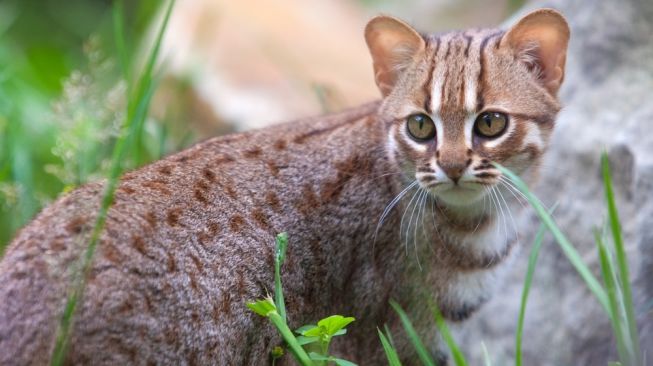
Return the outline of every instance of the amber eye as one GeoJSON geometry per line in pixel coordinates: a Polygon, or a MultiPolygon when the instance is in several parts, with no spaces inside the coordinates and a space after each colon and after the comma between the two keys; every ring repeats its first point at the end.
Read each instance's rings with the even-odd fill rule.
{"type": "Polygon", "coordinates": [[[425,141],[431,139],[435,136],[436,132],[435,125],[431,118],[424,114],[416,114],[408,117],[407,122],[407,129],[412,138],[418,141],[425,141]]]}
{"type": "Polygon", "coordinates": [[[483,137],[490,138],[498,137],[500,135],[504,132],[508,123],[508,117],[506,114],[498,112],[482,112],[477,118],[475,122],[474,129],[476,134],[483,137]]]}

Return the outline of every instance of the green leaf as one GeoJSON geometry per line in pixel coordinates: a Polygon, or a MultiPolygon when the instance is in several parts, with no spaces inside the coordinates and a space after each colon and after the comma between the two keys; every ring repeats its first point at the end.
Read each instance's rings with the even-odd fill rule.
{"type": "Polygon", "coordinates": [[[357,364],[353,363],[353,362],[338,358],[331,358],[331,361],[335,362],[337,366],[357,366],[357,364]]]}
{"type": "Polygon", "coordinates": [[[401,363],[399,359],[398,355],[396,351],[387,338],[380,329],[376,328],[379,336],[388,361],[389,366],[401,366],[401,363]]]}
{"type": "Polygon", "coordinates": [[[274,303],[270,297],[266,297],[268,298],[263,299],[253,302],[247,303],[247,307],[259,315],[266,317],[271,316],[269,315],[278,311],[274,303]]]}
{"type": "Polygon", "coordinates": [[[423,343],[417,334],[410,320],[399,304],[392,300],[391,299],[390,303],[399,316],[404,328],[420,359],[424,365],[429,366],[435,366],[435,363],[428,351],[426,349],[423,343]]]}
{"type": "Polygon", "coordinates": [[[338,330],[335,334],[334,332],[333,336],[338,336],[343,335],[347,333],[347,329],[342,329],[338,330]]]}
{"type": "Polygon", "coordinates": [[[317,325],[311,324],[307,324],[309,325],[305,325],[295,330],[295,333],[303,335],[305,335],[305,332],[312,329],[317,327],[317,325]]]}
{"type": "Polygon", "coordinates": [[[310,359],[316,361],[329,361],[330,359],[330,357],[328,356],[322,355],[318,353],[314,352],[310,352],[309,355],[310,359]]]}
{"type": "Polygon", "coordinates": [[[306,331],[304,334],[304,336],[309,337],[320,337],[324,335],[326,335],[326,333],[324,329],[320,327],[316,327],[306,331]]]}
{"type": "Polygon", "coordinates": [[[355,320],[355,318],[351,317],[344,317],[340,315],[333,315],[318,321],[318,327],[323,328],[326,335],[331,336],[335,335],[339,331],[355,320]]]}
{"type": "Polygon", "coordinates": [[[319,321],[316,327],[311,325],[299,328],[297,331],[301,334],[308,337],[325,337],[329,338],[333,336],[345,334],[347,332],[343,328],[355,320],[353,317],[344,317],[340,315],[333,315],[319,321]]]}
{"type": "Polygon", "coordinates": [[[314,337],[298,336],[297,339],[298,343],[303,346],[309,344],[315,343],[315,342],[319,341],[319,337],[314,337]]]}
{"type": "Polygon", "coordinates": [[[310,359],[316,361],[321,361],[334,362],[339,366],[358,366],[355,363],[342,359],[331,356],[327,356],[319,354],[315,352],[310,352],[309,355],[310,359]]]}

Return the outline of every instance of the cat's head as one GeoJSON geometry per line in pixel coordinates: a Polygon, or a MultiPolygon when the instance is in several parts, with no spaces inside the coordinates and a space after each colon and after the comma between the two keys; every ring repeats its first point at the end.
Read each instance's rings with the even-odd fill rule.
{"type": "Polygon", "coordinates": [[[547,145],[559,107],[556,95],[563,80],[569,29],[564,17],[555,10],[541,9],[528,14],[507,31],[493,29],[471,30],[433,35],[422,35],[402,21],[386,16],[373,18],[366,27],[365,37],[373,59],[376,82],[384,97],[378,116],[387,126],[389,154],[401,167],[408,177],[449,205],[469,205],[477,201],[501,180],[501,173],[490,164],[495,161],[518,173],[523,173],[536,165],[547,145]]]}

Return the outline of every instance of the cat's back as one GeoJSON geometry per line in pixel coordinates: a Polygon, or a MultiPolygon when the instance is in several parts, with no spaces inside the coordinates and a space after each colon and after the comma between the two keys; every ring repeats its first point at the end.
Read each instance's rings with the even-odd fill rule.
{"type": "MultiPolygon", "coordinates": [[[[249,344],[253,347],[267,347],[273,340],[271,333],[262,345],[247,334],[237,335],[243,322],[258,321],[247,314],[244,306],[232,306],[260,296],[273,286],[271,273],[274,236],[278,231],[291,230],[304,210],[310,210],[302,194],[302,187],[326,177],[330,172],[323,165],[346,158],[348,153],[339,138],[331,133],[372,115],[378,105],[371,104],[339,114],[288,123],[259,131],[212,139],[123,176],[116,189],[114,204],[109,211],[104,232],[100,236],[83,301],[78,307],[70,351],[72,362],[116,363],[152,360],[173,363],[182,358],[192,362],[236,360],[238,355],[228,355],[229,345],[249,344]]],[[[44,364],[49,362],[57,329],[76,270],[87,247],[101,204],[105,182],[94,182],[77,189],[46,208],[12,241],[0,265],[0,364],[44,364]]],[[[241,358],[240,363],[255,362],[241,358]]]]}

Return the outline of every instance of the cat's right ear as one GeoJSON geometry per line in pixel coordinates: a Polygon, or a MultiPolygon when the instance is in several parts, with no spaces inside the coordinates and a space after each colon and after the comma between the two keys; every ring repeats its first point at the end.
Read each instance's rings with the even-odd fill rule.
{"type": "Polygon", "coordinates": [[[410,26],[403,22],[395,18],[387,16],[379,16],[372,19],[367,25],[365,29],[365,39],[372,57],[376,83],[384,97],[390,93],[398,79],[398,75],[416,59],[425,49],[425,42],[422,36],[410,26]]]}
{"type": "Polygon", "coordinates": [[[552,95],[556,94],[564,78],[565,62],[570,33],[569,27],[563,15],[553,9],[539,9],[528,14],[519,20],[506,34],[502,40],[502,44],[513,49],[518,57],[535,73],[542,84],[552,95]]]}

